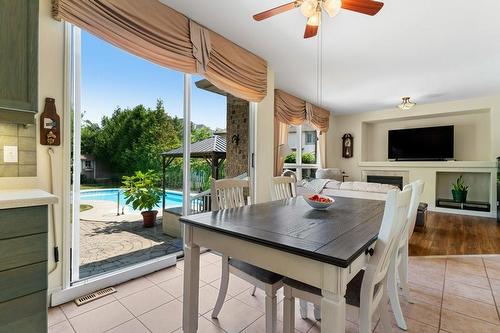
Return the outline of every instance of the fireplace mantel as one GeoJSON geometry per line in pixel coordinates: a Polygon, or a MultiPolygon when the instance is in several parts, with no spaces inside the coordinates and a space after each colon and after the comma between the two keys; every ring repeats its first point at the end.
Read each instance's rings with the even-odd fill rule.
{"type": "Polygon", "coordinates": [[[386,168],[390,167],[399,168],[497,168],[497,161],[365,161],[357,163],[361,167],[382,167],[386,168]]]}
{"type": "Polygon", "coordinates": [[[421,201],[429,204],[429,210],[449,213],[453,213],[486,217],[496,217],[496,204],[497,200],[496,185],[497,161],[396,161],[367,161],[359,162],[360,174],[353,176],[354,180],[358,179],[366,182],[368,175],[379,176],[388,176],[403,177],[403,186],[415,180],[420,179],[424,181],[425,185],[421,201]],[[481,201],[489,201],[491,208],[490,212],[476,212],[436,207],[436,200],[441,197],[451,195],[446,188],[451,188],[450,179],[445,180],[447,183],[443,185],[443,177],[439,176],[444,174],[456,175],[454,179],[462,174],[471,174],[478,178],[469,180],[469,182],[474,183],[484,192],[481,196],[481,201]]]}

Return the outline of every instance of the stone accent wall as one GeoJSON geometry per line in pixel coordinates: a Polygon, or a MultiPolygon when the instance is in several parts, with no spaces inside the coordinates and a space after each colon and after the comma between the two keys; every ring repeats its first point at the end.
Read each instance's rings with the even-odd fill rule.
{"type": "Polygon", "coordinates": [[[34,177],[37,175],[36,150],[36,134],[35,125],[22,125],[7,123],[0,123],[0,177],[34,177]],[[18,163],[4,163],[3,150],[4,146],[18,146],[18,163]]]}
{"type": "Polygon", "coordinates": [[[226,178],[231,178],[242,174],[248,171],[248,166],[249,126],[249,102],[228,94],[227,97],[227,134],[226,138],[227,142],[226,163],[226,178]],[[233,140],[233,136],[239,135],[239,141],[237,145],[233,140]]]}

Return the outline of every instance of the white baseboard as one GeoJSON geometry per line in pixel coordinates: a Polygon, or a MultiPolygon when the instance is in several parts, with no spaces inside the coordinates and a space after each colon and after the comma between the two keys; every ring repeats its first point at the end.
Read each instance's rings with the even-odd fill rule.
{"type": "Polygon", "coordinates": [[[79,282],[66,289],[60,290],[54,290],[50,298],[50,306],[56,306],[75,299],[76,298],[104,288],[113,286],[141,276],[175,265],[177,260],[177,254],[173,254],[171,255],[155,259],[118,270],[79,282]]]}

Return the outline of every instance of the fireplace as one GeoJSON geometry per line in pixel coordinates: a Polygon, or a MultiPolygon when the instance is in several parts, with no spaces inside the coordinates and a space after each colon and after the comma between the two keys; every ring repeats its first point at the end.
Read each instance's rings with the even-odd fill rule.
{"type": "Polygon", "coordinates": [[[367,175],[367,179],[366,177],[367,182],[372,183],[378,183],[392,185],[399,187],[402,191],[403,185],[403,177],[399,176],[393,176],[373,175],[367,175]]]}

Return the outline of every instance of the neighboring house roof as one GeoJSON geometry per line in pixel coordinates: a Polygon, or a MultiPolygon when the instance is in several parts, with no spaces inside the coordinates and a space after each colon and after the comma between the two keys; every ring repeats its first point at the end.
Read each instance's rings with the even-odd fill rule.
{"type": "MultiPolygon", "coordinates": [[[[218,155],[225,158],[226,152],[226,142],[225,138],[218,135],[214,135],[213,137],[200,141],[191,144],[191,157],[210,157],[214,155],[218,155]]],[[[180,147],[161,154],[162,156],[175,157],[183,157],[183,149],[184,148],[180,147]]]]}
{"type": "Polygon", "coordinates": [[[93,160],[95,159],[93,155],[89,155],[83,154],[80,156],[80,160],[93,160]]]}

